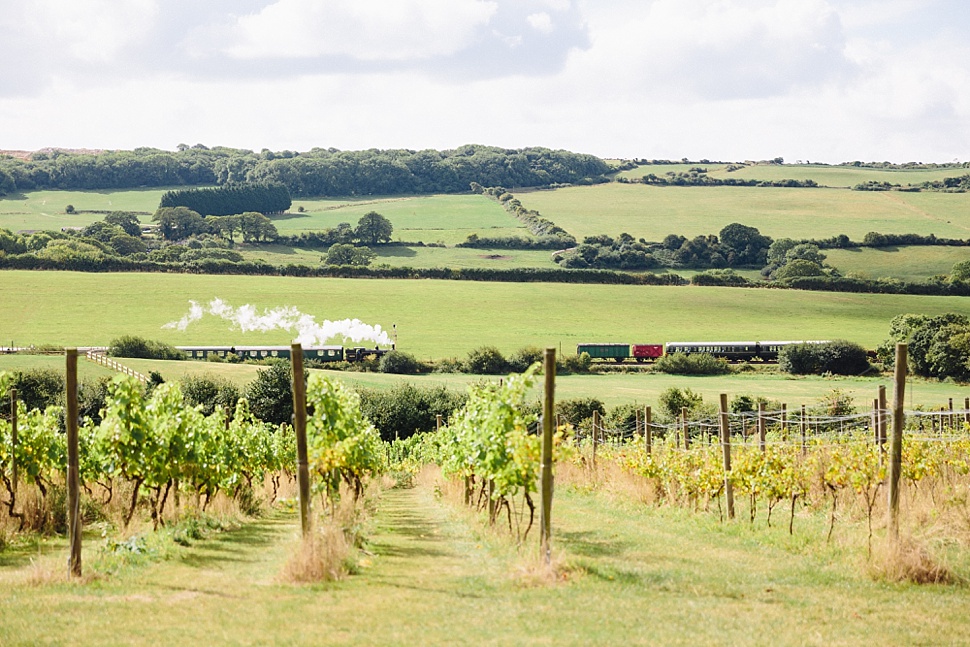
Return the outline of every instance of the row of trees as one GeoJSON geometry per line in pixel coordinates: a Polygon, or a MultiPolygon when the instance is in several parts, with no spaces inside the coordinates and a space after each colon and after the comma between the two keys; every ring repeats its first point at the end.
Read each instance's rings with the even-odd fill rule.
{"type": "Polygon", "coordinates": [[[606,163],[595,156],[537,147],[510,149],[469,144],[452,150],[381,150],[345,151],[317,148],[304,152],[264,150],[260,152],[220,147],[209,148],[200,144],[193,146],[180,145],[175,152],[149,148],[88,154],[53,151],[33,154],[28,161],[7,157],[0,158],[0,192],[43,189],[95,189],[226,184],[237,182],[273,183],[285,186],[293,196],[334,195],[373,195],[465,192],[472,181],[486,185],[535,186],[575,182],[605,174],[610,170],[606,163]]]}
{"type": "Polygon", "coordinates": [[[249,212],[268,214],[282,213],[289,209],[292,203],[289,192],[284,185],[276,184],[256,184],[235,183],[219,187],[167,191],[162,195],[159,208],[185,207],[205,216],[224,216],[249,212]]]}

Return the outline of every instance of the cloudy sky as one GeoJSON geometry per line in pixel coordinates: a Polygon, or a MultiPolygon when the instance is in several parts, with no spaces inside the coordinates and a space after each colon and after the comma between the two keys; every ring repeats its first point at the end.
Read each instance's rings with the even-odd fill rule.
{"type": "Polygon", "coordinates": [[[176,147],[179,143],[274,149],[449,148],[470,142],[515,147],[538,145],[614,157],[819,160],[970,161],[970,12],[963,0],[0,0],[0,149],[176,147]]]}

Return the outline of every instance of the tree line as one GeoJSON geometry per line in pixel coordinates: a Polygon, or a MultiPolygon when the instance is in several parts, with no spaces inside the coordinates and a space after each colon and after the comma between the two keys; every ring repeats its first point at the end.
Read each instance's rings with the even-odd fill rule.
{"type": "Polygon", "coordinates": [[[276,184],[233,184],[217,187],[166,191],[162,196],[158,207],[185,207],[205,216],[226,216],[252,211],[264,214],[275,214],[282,213],[289,209],[292,203],[289,192],[284,185],[276,184]]]}
{"type": "Polygon", "coordinates": [[[193,146],[179,145],[177,152],[150,148],[87,154],[56,151],[35,153],[26,161],[8,156],[0,157],[0,194],[42,189],[84,190],[197,185],[220,185],[243,182],[285,185],[292,196],[343,196],[466,192],[473,181],[488,186],[541,186],[574,183],[601,176],[610,171],[608,165],[596,156],[538,147],[511,149],[470,144],[449,150],[383,150],[343,151],[333,148],[314,148],[306,152],[253,151],[221,147],[209,148],[200,144],[193,146]]]}

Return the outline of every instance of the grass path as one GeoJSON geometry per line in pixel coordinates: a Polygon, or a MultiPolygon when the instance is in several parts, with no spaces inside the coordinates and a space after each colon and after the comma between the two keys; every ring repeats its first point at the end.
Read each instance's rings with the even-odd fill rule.
{"type": "Polygon", "coordinates": [[[554,512],[554,542],[572,568],[569,583],[528,588],[511,576],[523,558],[480,536],[476,526],[435,497],[430,487],[386,491],[366,533],[369,540],[360,572],[341,582],[311,586],[282,585],[277,578],[299,532],[293,513],[278,513],[184,549],[172,558],[83,585],[51,584],[31,587],[15,581],[28,567],[12,559],[0,564],[0,645],[41,644],[342,644],[365,645],[444,644],[866,644],[950,644],[965,640],[970,626],[965,610],[970,600],[966,587],[880,585],[867,578],[850,550],[822,546],[809,518],[796,520],[796,538],[789,541],[786,530],[753,530],[744,522],[724,525],[709,516],[649,507],[562,485],[554,512]]]}

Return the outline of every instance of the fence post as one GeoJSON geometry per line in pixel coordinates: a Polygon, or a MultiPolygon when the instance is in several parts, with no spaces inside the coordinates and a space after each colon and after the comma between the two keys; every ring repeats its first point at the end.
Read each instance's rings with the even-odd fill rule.
{"type": "Polygon", "coordinates": [[[887,405],[887,397],[885,384],[878,387],[878,401],[879,444],[884,452],[887,439],[888,412],[887,405]]]}
{"type": "Polygon", "coordinates": [[[901,343],[896,345],[895,362],[895,379],[893,409],[893,425],[890,449],[889,490],[889,525],[890,535],[894,540],[898,539],[899,533],[898,519],[899,513],[899,483],[901,471],[901,458],[904,416],[903,412],[905,389],[905,381],[908,370],[908,345],[901,343]]]}
{"type": "Polygon", "coordinates": [[[652,454],[652,430],[651,426],[652,418],[652,411],[650,406],[646,406],[644,412],[644,432],[645,450],[647,455],[652,454]]]}
{"type": "Polygon", "coordinates": [[[639,408],[635,408],[635,425],[634,440],[640,435],[641,425],[641,417],[639,408]]]}
{"type": "Polygon", "coordinates": [[[765,402],[758,402],[758,418],[757,422],[759,439],[759,447],[762,453],[766,451],[766,430],[765,407],[765,402]]]}
{"type": "Polygon", "coordinates": [[[301,344],[294,342],[291,346],[292,386],[294,418],[293,423],[297,444],[299,499],[300,507],[301,527],[304,537],[310,533],[310,518],[309,514],[310,500],[310,488],[308,468],[308,455],[306,429],[306,386],[303,375],[303,357],[301,344]]]}
{"type": "Polygon", "coordinates": [[[788,422],[787,409],[787,404],[783,403],[781,406],[781,429],[783,438],[787,439],[787,426],[788,422]]]}
{"type": "Polygon", "coordinates": [[[720,396],[720,431],[723,454],[724,478],[727,509],[729,519],[734,519],[735,515],[733,491],[733,485],[730,479],[731,473],[731,444],[728,414],[728,409],[727,394],[722,393],[720,396]]]}
{"type": "Polygon", "coordinates": [[[681,423],[683,438],[684,448],[685,450],[689,449],[688,423],[687,420],[688,414],[688,410],[686,407],[682,407],[681,414],[681,423]]]}
{"type": "Polygon", "coordinates": [[[800,420],[801,446],[802,455],[807,454],[807,431],[806,426],[807,422],[806,417],[806,405],[801,405],[800,420]]]}
{"type": "Polygon", "coordinates": [[[951,396],[948,400],[948,406],[949,414],[947,417],[947,423],[949,432],[952,433],[953,428],[955,423],[953,402],[953,398],[951,396]]]}
{"type": "Polygon", "coordinates": [[[545,348],[543,369],[545,385],[543,412],[543,436],[541,462],[541,512],[540,527],[541,531],[540,540],[541,553],[547,565],[551,564],[551,518],[552,502],[554,486],[552,468],[553,430],[553,419],[555,407],[555,400],[554,395],[556,371],[555,348],[545,348]]]}
{"type": "Polygon", "coordinates": [[[10,406],[11,428],[11,465],[12,487],[14,495],[16,495],[18,484],[18,467],[16,459],[16,448],[19,442],[18,435],[17,404],[17,389],[13,387],[10,391],[10,406]]]}
{"type": "Polygon", "coordinates": [[[970,426],[970,397],[965,398],[964,407],[965,414],[964,415],[964,423],[970,426]]]}
{"type": "Polygon", "coordinates": [[[595,471],[596,465],[596,453],[597,435],[597,431],[599,424],[599,410],[593,410],[592,428],[592,432],[591,436],[592,440],[592,466],[595,471]]]}
{"type": "Polygon", "coordinates": [[[69,575],[78,577],[82,576],[81,546],[82,532],[81,534],[79,467],[78,436],[77,366],[77,348],[67,348],[66,353],[66,414],[67,442],[67,495],[68,531],[70,544],[69,575]]]}

